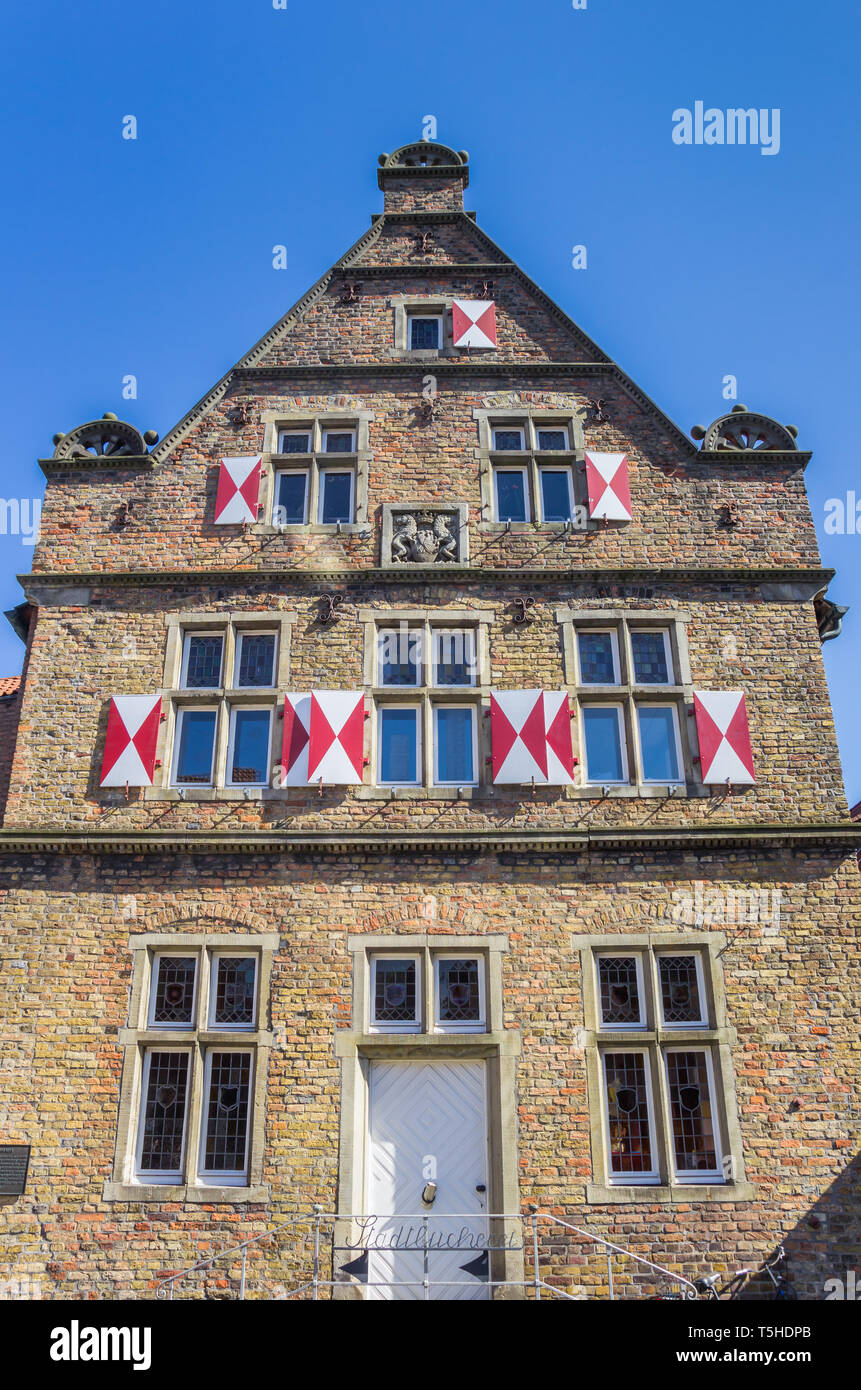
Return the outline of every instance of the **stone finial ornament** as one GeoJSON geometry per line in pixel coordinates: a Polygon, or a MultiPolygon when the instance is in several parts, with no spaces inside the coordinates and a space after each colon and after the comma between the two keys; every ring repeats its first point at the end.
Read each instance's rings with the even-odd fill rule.
{"type": "Polygon", "coordinates": [[[142,435],[134,426],[122,421],[112,412],[108,412],[99,420],[88,422],[67,433],[57,433],[52,437],[55,448],[53,457],[59,459],[77,459],[89,457],[128,456],[144,456],[147,452],[147,447],[158,443],[158,432],[150,430],[142,435]]]}
{"type": "Polygon", "coordinates": [[[715,420],[708,428],[696,424],[691,430],[691,437],[697,442],[702,441],[702,450],[707,451],[719,451],[752,452],[797,450],[797,427],[793,425],[782,425],[772,418],[749,411],[745,405],[737,404],[730,413],[715,420]]]}

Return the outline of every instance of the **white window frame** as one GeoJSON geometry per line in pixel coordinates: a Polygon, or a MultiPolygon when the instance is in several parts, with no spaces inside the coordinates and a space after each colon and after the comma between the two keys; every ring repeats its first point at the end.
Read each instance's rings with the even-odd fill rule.
{"type": "Polygon", "coordinates": [[[321,444],[320,453],[328,457],[335,458],[340,457],[345,458],[356,452],[356,426],[348,425],[343,426],[327,425],[321,429],[321,444]],[[349,435],[351,440],[351,449],[344,451],[334,451],[330,453],[327,449],[327,442],[329,434],[334,435],[349,435]]]}
{"type": "Polygon", "coordinates": [[[580,626],[575,628],[574,638],[575,656],[577,668],[577,682],[579,686],[589,690],[611,689],[621,684],[621,673],[619,647],[618,630],[612,626],[602,627],[594,627],[580,626]],[[583,679],[583,673],[581,663],[579,641],[580,635],[596,635],[609,634],[611,639],[611,650],[614,679],[611,687],[597,682],[588,682],[583,679]]]}
{"type": "Polygon", "coordinates": [[[531,506],[529,482],[529,469],[527,465],[493,465],[493,488],[495,519],[499,524],[506,524],[506,519],[502,519],[499,499],[498,478],[501,473],[518,473],[522,476],[525,516],[523,522],[511,522],[507,524],[520,525],[525,524],[531,521],[531,506]]]}
{"type": "Polygon", "coordinates": [[[196,1027],[198,992],[201,965],[200,952],[197,948],[185,949],[177,949],[159,951],[153,954],[150,971],[149,992],[149,1004],[147,1012],[147,1025],[150,1029],[157,1030],[193,1031],[196,1027]],[[164,1022],[155,1020],[156,997],[161,960],[176,958],[195,958],[195,968],[190,1020],[184,1022],[164,1022]]]}
{"type": "Polygon", "coordinates": [[[651,1060],[648,1047],[641,1046],[609,1044],[599,1050],[600,1065],[601,1104],[603,1110],[606,1182],[608,1186],[654,1186],[660,1184],[659,1151],[658,1138],[655,1123],[651,1060]],[[644,1075],[650,1148],[653,1166],[648,1172],[632,1173],[617,1173],[612,1170],[612,1138],[610,1132],[609,1103],[606,1068],[606,1058],[609,1054],[636,1054],[644,1059],[644,1075]]]}
{"type": "Polygon", "coordinates": [[[207,1020],[209,1031],[245,1033],[255,1031],[257,1027],[260,966],[259,952],[252,950],[230,950],[216,949],[210,953],[210,984],[207,1020]],[[225,959],[254,959],[253,1009],[252,1018],[250,1022],[230,1024],[216,1020],[216,1005],[219,963],[225,959]]]}
{"type": "Polygon", "coordinates": [[[675,683],[675,673],[669,629],[665,627],[638,625],[629,625],[629,634],[631,657],[631,682],[632,688],[660,689],[672,687],[675,683]],[[665,682],[645,682],[638,679],[636,673],[636,662],[633,646],[633,638],[635,633],[659,633],[663,636],[666,666],[669,679],[665,682]]]}
{"type": "Polygon", "coordinates": [[[667,1088],[668,1136],[668,1155],[674,1177],[681,1183],[713,1185],[726,1183],[723,1167],[723,1146],[720,1123],[720,1114],[715,1103],[715,1083],[711,1049],[708,1045],[693,1046],[686,1044],[661,1047],[665,1083],[667,1088]],[[705,1055],[706,1071],[716,1159],[716,1168],[709,1170],[699,1169],[691,1170],[677,1167],[669,1073],[667,1059],[670,1053],[695,1052],[705,1055]]]}
{"type": "Polygon", "coordinates": [[[431,628],[431,684],[433,688],[443,690],[465,690],[477,688],[477,656],[476,633],[474,628],[435,626],[431,628]],[[437,638],[445,634],[453,637],[460,636],[468,640],[464,643],[466,662],[473,676],[467,683],[461,685],[448,683],[441,685],[438,679],[438,671],[440,663],[438,659],[437,638]]]}
{"type": "Polygon", "coordinates": [[[416,311],[408,311],[406,316],[407,344],[407,349],[412,352],[441,350],[443,346],[444,326],[443,321],[444,317],[442,313],[416,311]],[[417,320],[425,320],[434,321],[437,326],[437,341],[434,348],[412,348],[412,323],[417,320]]]}
{"type": "Polygon", "coordinates": [[[229,788],[242,787],[266,787],[270,782],[273,748],[273,706],[268,704],[247,704],[242,701],[230,704],[230,716],[228,737],[227,760],[225,771],[225,786],[229,788]],[[269,732],[267,762],[267,775],[262,782],[235,781],[232,777],[232,769],[236,719],[239,713],[266,711],[269,716],[269,732]]]}
{"type": "Polygon", "coordinates": [[[438,786],[478,786],[478,762],[477,709],[474,704],[458,703],[446,701],[434,701],[432,708],[433,767],[433,785],[438,786]],[[473,779],[441,780],[439,775],[438,760],[439,747],[438,716],[440,710],[451,710],[454,709],[467,709],[471,715],[472,735],[473,779]]]}
{"type": "Polygon", "coordinates": [[[306,465],[305,467],[291,468],[277,468],[275,471],[273,493],[272,516],[272,524],[278,526],[307,524],[310,501],[310,468],[306,465]],[[303,476],[305,484],[302,522],[280,522],[277,517],[279,508],[278,497],[281,477],[288,476],[303,476]]]}
{"type": "Polygon", "coordinates": [[[662,1027],[674,1029],[701,1029],[710,1027],[707,999],[705,989],[702,953],[698,950],[663,948],[654,952],[656,964],[656,1009],[662,1027]],[[682,1022],[669,1022],[664,1018],[663,995],[660,962],[662,957],[688,957],[694,959],[700,1011],[698,1019],[682,1022]]]}
{"type": "Polygon", "coordinates": [[[269,691],[277,688],[279,651],[279,633],[274,629],[239,628],[237,632],[234,662],[233,689],[245,691],[269,691]],[[238,682],[241,666],[242,647],[247,638],[265,637],[272,636],[274,641],[272,672],[272,680],[268,685],[256,686],[239,686],[238,682]]]}
{"type": "Polygon", "coordinates": [[[515,424],[510,425],[500,424],[491,426],[492,439],[491,441],[492,447],[491,451],[495,453],[521,453],[526,452],[526,431],[524,426],[515,424]],[[521,441],[520,448],[516,450],[505,450],[498,446],[496,442],[497,433],[518,433],[521,441]]]}
{"type": "Polygon", "coordinates": [[[605,949],[592,953],[595,975],[595,992],[598,1026],[598,1031],[612,1033],[622,1031],[642,1031],[647,1027],[646,998],[644,983],[643,956],[641,952],[622,947],[618,950],[605,949]],[[602,1008],[600,967],[599,963],[602,958],[633,959],[635,963],[639,1008],[638,1021],[627,1023],[607,1022],[603,1019],[602,1008]]]}
{"type": "Polygon", "coordinates": [[[318,472],[319,480],[317,514],[318,524],[332,526],[354,524],[355,514],[356,470],[351,465],[336,464],[320,465],[318,472]],[[336,473],[347,474],[350,480],[350,492],[349,515],[348,519],[337,522],[324,522],[323,518],[325,495],[325,484],[327,475],[336,473]]]}
{"type": "Polygon", "coordinates": [[[581,747],[583,751],[583,769],[585,784],[592,786],[619,786],[629,784],[630,778],[624,711],[624,704],[610,701],[580,701],[580,729],[581,747]],[[588,746],[586,736],[586,711],[597,708],[613,708],[616,712],[619,730],[623,775],[617,779],[594,778],[589,775],[588,746]]]}
{"type": "Polygon", "coordinates": [[[375,765],[376,785],[384,787],[417,787],[423,785],[422,705],[418,703],[402,703],[387,701],[378,705],[378,712],[376,736],[377,740],[375,765]],[[382,729],[384,713],[388,711],[409,709],[414,715],[416,735],[415,779],[407,781],[388,781],[382,779],[382,729]]]}
{"type": "Polygon", "coordinates": [[[674,701],[636,700],[634,706],[634,721],[639,780],[645,785],[668,785],[681,786],[686,784],[685,769],[681,741],[678,708],[674,701]],[[669,708],[672,715],[672,726],[674,730],[678,775],[675,779],[659,778],[650,778],[645,776],[640,725],[640,711],[651,708],[660,709],[669,708]]]}
{"type": "Polygon", "coordinates": [[[394,949],[389,951],[381,950],[370,954],[368,1012],[368,1031],[372,1033],[416,1033],[422,1031],[422,1004],[423,996],[422,957],[419,953],[401,952],[394,949]],[[413,1019],[395,1022],[375,1021],[375,1008],[377,969],[378,962],[396,961],[406,963],[413,962],[415,969],[415,1014],[413,1019]]]}
{"type": "Polygon", "coordinates": [[[376,683],[379,688],[392,691],[418,689],[423,686],[424,648],[424,628],[408,626],[404,628],[386,627],[378,627],[376,631],[376,683]],[[400,639],[406,636],[411,644],[415,638],[414,654],[416,658],[416,681],[410,685],[385,684],[383,677],[384,663],[382,653],[383,641],[391,636],[400,639]]]}
{"type": "Polygon", "coordinates": [[[189,704],[179,706],[177,710],[174,733],[174,744],[172,764],[171,789],[202,790],[212,788],[215,783],[215,769],[219,732],[219,704],[189,704]],[[213,712],[215,716],[210,773],[208,782],[179,782],[178,777],[178,768],[182,739],[182,724],[187,713],[213,712]]]}
{"type": "Polygon", "coordinates": [[[138,1107],[134,1170],[136,1182],[142,1184],[156,1184],[172,1186],[185,1181],[184,1175],[186,1170],[189,1113],[192,1096],[192,1086],[194,1059],[192,1046],[155,1044],[144,1049],[140,1093],[138,1107]],[[181,1053],[187,1056],[188,1062],[180,1166],[176,1169],[142,1169],[141,1162],[145,1133],[145,1110],[147,1101],[152,1055],[165,1053],[181,1053]]]}
{"type": "Polygon", "coordinates": [[[182,660],[181,664],[180,685],[180,690],[188,690],[187,679],[191,640],[201,638],[219,638],[221,642],[221,656],[218,685],[210,687],[192,687],[193,692],[202,691],[210,691],[215,692],[223,688],[225,669],[225,629],[199,630],[192,628],[183,630],[182,660]]]}
{"type": "Polygon", "coordinates": [[[229,1186],[244,1187],[248,1185],[250,1140],[253,1123],[255,1092],[255,1066],[256,1060],[254,1048],[219,1044],[208,1046],[205,1052],[203,1082],[200,1106],[200,1136],[197,1171],[198,1178],[203,1185],[218,1187],[229,1186]],[[243,1169],[237,1170],[207,1169],[204,1165],[209,1116],[208,1117],[212,1056],[216,1053],[247,1054],[251,1058],[248,1083],[248,1100],[243,1169]]]}
{"type": "Polygon", "coordinates": [[[535,422],[535,447],[536,453],[549,454],[572,452],[569,426],[565,423],[554,423],[554,424],[535,422]],[[561,449],[542,449],[540,443],[540,436],[542,432],[562,432],[565,437],[565,443],[561,449]]]}
{"type": "Polygon", "coordinates": [[[559,524],[559,519],[555,518],[548,522],[544,515],[543,478],[544,473],[560,473],[566,476],[568,488],[569,516],[564,520],[573,520],[575,515],[575,502],[573,472],[569,465],[554,465],[538,463],[538,509],[541,522],[548,524],[559,524]]]}
{"type": "Polygon", "coordinates": [[[310,456],[313,451],[313,426],[310,425],[306,428],[297,427],[281,428],[277,431],[277,457],[295,457],[310,456]],[[303,435],[307,439],[308,448],[302,451],[282,452],[282,440],[288,437],[293,437],[303,435]]]}
{"type": "Polygon", "coordinates": [[[433,997],[434,1033],[474,1033],[487,1031],[486,990],[486,966],[484,957],[479,953],[467,951],[444,951],[433,953],[433,997]],[[475,1020],[450,1022],[440,1020],[440,999],[439,968],[441,961],[449,959],[476,961],[478,969],[479,1007],[479,1019],[475,1020]]]}

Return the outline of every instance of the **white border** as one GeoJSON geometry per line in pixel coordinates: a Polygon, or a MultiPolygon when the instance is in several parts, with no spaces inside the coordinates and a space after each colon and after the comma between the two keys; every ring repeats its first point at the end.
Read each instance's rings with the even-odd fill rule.
{"type": "Polygon", "coordinates": [[[495,521],[504,525],[508,520],[511,525],[521,525],[531,521],[531,512],[528,465],[506,464],[501,464],[493,466],[493,490],[495,521]],[[518,473],[522,476],[525,518],[521,521],[517,521],[501,518],[498,488],[498,475],[503,472],[518,473]]]}
{"type": "Polygon", "coordinates": [[[630,781],[625,729],[624,706],[620,703],[604,701],[588,701],[580,703],[580,724],[581,746],[583,753],[583,764],[584,780],[587,785],[628,785],[630,781]],[[623,772],[622,778],[593,778],[589,774],[588,746],[586,736],[586,711],[595,708],[616,710],[623,772]]]}
{"type": "Polygon", "coordinates": [[[255,1049],[251,1047],[237,1047],[217,1045],[206,1048],[201,1106],[200,1141],[197,1175],[204,1185],[246,1187],[248,1182],[249,1150],[255,1099],[255,1049]],[[217,1053],[225,1053],[229,1055],[249,1055],[251,1060],[249,1069],[244,1159],[242,1170],[205,1169],[204,1160],[209,1120],[209,1096],[211,1077],[212,1056],[217,1053]]]}
{"type": "Polygon", "coordinates": [[[677,704],[671,701],[635,700],[635,733],[637,758],[640,780],[644,785],[684,785],[686,781],[677,704]],[[670,709],[672,716],[672,722],[675,738],[675,745],[678,773],[677,778],[655,777],[645,776],[642,742],[640,727],[640,712],[645,709],[670,709]]]}
{"type": "Polygon", "coordinates": [[[644,1046],[610,1045],[600,1048],[601,1099],[604,1123],[605,1160],[606,1181],[608,1186],[650,1186],[660,1184],[660,1169],[657,1165],[658,1155],[657,1133],[655,1128],[651,1064],[648,1048],[644,1046]],[[613,1172],[612,1167],[612,1154],[609,1113],[609,1102],[606,1071],[606,1056],[631,1053],[643,1057],[650,1148],[653,1164],[650,1170],[637,1173],[613,1172]]]}
{"type": "Polygon", "coordinates": [[[183,633],[182,661],[179,688],[184,691],[190,689],[194,691],[217,691],[223,687],[225,658],[225,627],[209,630],[185,629],[183,633]],[[219,638],[221,642],[221,656],[217,683],[213,686],[202,686],[188,687],[186,683],[190,641],[199,638],[215,638],[219,638]]]}
{"type": "Polygon", "coordinates": [[[137,1183],[175,1185],[177,1178],[183,1181],[187,1163],[187,1152],[188,1122],[192,1096],[193,1066],[193,1050],[191,1046],[157,1045],[144,1049],[140,1098],[138,1112],[134,1172],[137,1183]],[[180,1167],[173,1170],[141,1169],[141,1161],[145,1130],[145,1115],[152,1056],[165,1053],[183,1053],[188,1059],[180,1167]]]}
{"type": "Polygon", "coordinates": [[[593,964],[595,975],[595,995],[597,1010],[598,1031],[604,1032],[631,1031],[644,1031],[647,1027],[646,1001],[642,952],[623,948],[616,950],[608,948],[592,952],[593,964]],[[602,958],[625,959],[633,959],[635,963],[639,1008],[638,1021],[628,1023],[610,1022],[605,1021],[602,1014],[601,981],[599,963],[602,958]]]}
{"type": "Polygon", "coordinates": [[[257,1024],[260,965],[259,952],[251,950],[226,950],[220,949],[210,951],[210,980],[209,1003],[207,1020],[210,1031],[231,1032],[243,1033],[256,1030],[257,1024]],[[253,1007],[252,1018],[250,1022],[229,1024],[216,1019],[216,1005],[219,963],[223,959],[254,959],[253,1007]]]}
{"type": "Polygon", "coordinates": [[[175,789],[196,789],[200,790],[213,787],[215,779],[215,765],[219,726],[219,705],[215,704],[198,705],[197,704],[180,705],[177,709],[174,733],[174,745],[171,787],[175,789]],[[213,734],[211,763],[209,780],[205,783],[196,781],[179,782],[177,776],[182,737],[182,724],[186,713],[210,713],[216,714],[213,734]]]}
{"type": "Polygon", "coordinates": [[[451,703],[446,701],[433,703],[433,777],[435,786],[478,786],[478,763],[477,710],[474,704],[451,703]],[[439,748],[438,715],[441,710],[452,710],[455,709],[466,709],[471,713],[473,769],[473,776],[470,780],[466,778],[447,780],[441,780],[439,776],[438,761],[439,748]]]}
{"type": "Polygon", "coordinates": [[[681,1045],[666,1046],[662,1049],[665,1079],[667,1088],[669,1154],[675,1179],[685,1183],[699,1183],[709,1185],[723,1184],[726,1180],[723,1168],[723,1148],[718,1114],[715,1102],[715,1086],[711,1051],[710,1047],[681,1045]],[[667,1059],[670,1053],[684,1053],[685,1051],[705,1055],[709,1105],[711,1116],[716,1163],[715,1169],[698,1169],[690,1170],[678,1167],[676,1157],[676,1141],[673,1124],[671,1089],[667,1059]]]}
{"type": "Polygon", "coordinates": [[[433,971],[434,1033],[471,1033],[487,1031],[486,998],[485,978],[486,968],[483,955],[466,951],[441,951],[432,953],[433,971]],[[479,1018],[475,1020],[452,1022],[440,1021],[440,1010],[439,963],[446,959],[476,961],[478,968],[479,1006],[479,1018]]]}
{"type": "Polygon", "coordinates": [[[368,1032],[373,1033],[408,1033],[413,1034],[422,1032],[422,1001],[423,997],[422,958],[419,953],[402,953],[394,949],[370,953],[368,977],[369,981],[369,995],[367,1003],[368,1017],[368,1032]],[[377,963],[383,961],[413,962],[415,967],[415,1013],[413,1019],[396,1022],[377,1022],[374,1017],[377,963]]]}
{"type": "Polygon", "coordinates": [[[422,731],[421,706],[417,704],[398,703],[394,701],[378,704],[377,743],[375,762],[376,785],[384,787],[408,787],[421,786],[423,765],[422,752],[422,731]],[[382,724],[384,713],[391,710],[406,710],[413,711],[415,719],[416,738],[415,749],[415,778],[408,781],[390,781],[382,779],[382,755],[383,751],[382,724]]]}
{"type": "Polygon", "coordinates": [[[266,704],[255,704],[235,703],[230,706],[230,715],[225,783],[225,787],[266,787],[269,783],[269,776],[272,760],[273,706],[266,704]],[[260,781],[248,781],[234,780],[232,772],[236,717],[239,713],[266,711],[269,716],[269,725],[268,746],[266,758],[266,776],[260,781]]]}

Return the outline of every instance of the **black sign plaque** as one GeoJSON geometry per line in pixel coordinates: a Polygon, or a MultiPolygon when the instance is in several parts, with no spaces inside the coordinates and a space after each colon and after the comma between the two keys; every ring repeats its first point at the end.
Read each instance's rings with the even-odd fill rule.
{"type": "Polygon", "coordinates": [[[30,1156],[30,1145],[0,1144],[0,1196],[19,1196],[24,1194],[30,1156]]]}

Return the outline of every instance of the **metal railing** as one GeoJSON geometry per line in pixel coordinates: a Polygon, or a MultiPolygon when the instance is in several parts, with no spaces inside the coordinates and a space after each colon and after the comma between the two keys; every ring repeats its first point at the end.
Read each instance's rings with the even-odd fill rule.
{"type": "Polygon", "coordinates": [[[383,1297],[401,1294],[421,1300],[462,1296],[461,1289],[476,1297],[493,1297],[496,1290],[511,1290],[514,1296],[565,1299],[647,1297],[660,1281],[679,1287],[675,1297],[697,1298],[692,1280],[614,1242],[579,1227],[550,1212],[531,1207],[528,1213],[470,1213],[344,1214],[327,1212],[317,1203],[311,1213],[293,1216],[242,1242],[208,1254],[190,1266],[156,1281],[157,1298],[191,1297],[246,1300],[252,1279],[251,1297],[289,1300],[363,1296],[363,1290],[383,1297]],[[290,1288],[274,1279],[267,1253],[273,1256],[288,1233],[291,1238],[290,1261],[296,1282],[290,1288]],[[435,1274],[433,1256],[473,1256],[455,1269],[435,1274]],[[578,1243],[606,1264],[599,1272],[589,1265],[590,1256],[574,1253],[578,1243]],[[406,1271],[394,1269],[397,1256],[418,1257],[406,1271]],[[464,1225],[452,1241],[451,1222],[479,1222],[478,1230],[464,1225]],[[259,1268],[250,1266],[257,1255],[264,1266],[262,1281],[259,1268]],[[578,1285],[573,1270],[589,1275],[578,1285]]]}

